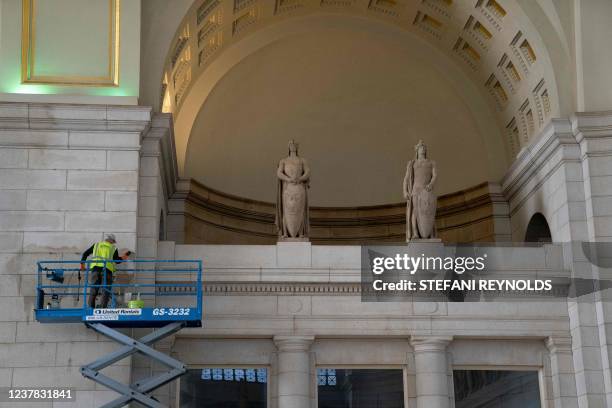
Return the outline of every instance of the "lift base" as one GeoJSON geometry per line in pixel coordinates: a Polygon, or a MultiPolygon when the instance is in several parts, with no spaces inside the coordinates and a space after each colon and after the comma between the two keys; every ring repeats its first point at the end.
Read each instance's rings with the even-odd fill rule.
{"type": "Polygon", "coordinates": [[[130,337],[102,323],[85,323],[88,327],[123,345],[121,348],[81,368],[81,373],[86,377],[120,394],[120,397],[104,405],[103,408],[115,408],[122,407],[132,401],[136,401],[147,407],[154,408],[165,408],[162,404],[149,395],[153,391],[187,372],[185,365],[181,362],[152,348],[152,344],[179,331],[186,326],[186,322],[175,322],[166,325],[137,340],[130,337]],[[152,360],[163,364],[171,369],[161,374],[145,379],[129,385],[122,384],[100,372],[103,369],[137,352],[147,356],[152,360]]]}

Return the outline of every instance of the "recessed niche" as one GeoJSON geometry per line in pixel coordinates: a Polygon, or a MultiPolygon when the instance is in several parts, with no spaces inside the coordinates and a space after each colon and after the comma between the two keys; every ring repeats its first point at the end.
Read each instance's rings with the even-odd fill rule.
{"type": "Polygon", "coordinates": [[[490,31],[486,29],[487,28],[478,21],[474,24],[473,30],[483,38],[487,40],[491,39],[493,36],[490,31]]]}
{"type": "Polygon", "coordinates": [[[467,36],[482,48],[485,52],[488,48],[488,44],[493,37],[493,35],[475,16],[470,16],[464,26],[464,34],[467,36]]]}
{"type": "Polygon", "coordinates": [[[220,0],[206,0],[198,7],[197,12],[197,23],[198,25],[202,24],[208,15],[220,4],[220,0]]]}
{"type": "Polygon", "coordinates": [[[202,28],[198,32],[198,46],[200,47],[205,39],[212,34],[221,26],[222,22],[221,14],[223,10],[219,9],[213,13],[209,14],[206,19],[206,20],[203,24],[202,28]]]}
{"type": "Polygon", "coordinates": [[[258,14],[256,8],[252,8],[233,21],[232,30],[234,35],[239,33],[243,30],[255,23],[258,19],[258,14]]]}
{"type": "Polygon", "coordinates": [[[352,6],[355,2],[355,0],[321,0],[321,6],[327,6],[344,7],[348,7],[352,6]]]}
{"type": "Polygon", "coordinates": [[[479,10],[486,19],[500,32],[502,28],[502,21],[507,14],[506,10],[495,0],[478,0],[475,7],[479,10]]]}
{"type": "Polygon", "coordinates": [[[493,88],[496,93],[501,101],[505,104],[508,100],[508,96],[503,87],[499,81],[496,81],[494,85],[493,84],[493,88]]]}
{"type": "Polygon", "coordinates": [[[413,24],[418,27],[434,36],[439,39],[441,38],[441,31],[443,27],[443,23],[439,20],[427,14],[418,11],[413,24]]]}
{"type": "Polygon", "coordinates": [[[173,69],[175,67],[180,55],[188,41],[188,38],[184,37],[179,37],[178,41],[177,39],[177,44],[171,58],[172,65],[173,69]]]}
{"type": "Polygon", "coordinates": [[[477,70],[481,57],[480,53],[464,39],[461,37],[459,37],[453,48],[453,49],[472,69],[477,70]]]}
{"type": "Polygon", "coordinates": [[[506,16],[507,12],[506,11],[497,1],[493,0],[488,0],[486,4],[486,9],[498,18],[502,19],[506,16]]]}
{"type": "Polygon", "coordinates": [[[275,14],[292,11],[301,8],[303,5],[301,1],[299,0],[277,0],[276,3],[275,14]]]}
{"type": "Polygon", "coordinates": [[[520,142],[519,130],[516,124],[516,120],[517,119],[513,118],[506,127],[507,141],[511,157],[512,158],[516,157],[521,147],[520,142]]]}
{"type": "Polygon", "coordinates": [[[508,74],[511,79],[515,82],[520,82],[521,78],[518,71],[512,61],[509,61],[505,66],[505,70],[508,74]]]}
{"type": "Polygon", "coordinates": [[[534,133],[535,129],[533,114],[530,105],[529,99],[526,99],[519,109],[519,116],[521,124],[521,131],[524,144],[527,144],[529,140],[534,133]]]}
{"type": "Polygon", "coordinates": [[[545,80],[543,78],[533,90],[532,95],[537,109],[539,125],[542,126],[547,118],[550,116],[551,111],[549,95],[546,86],[545,80]]]}
{"type": "Polygon", "coordinates": [[[523,40],[520,46],[521,51],[528,63],[532,64],[535,63],[536,59],[536,55],[534,51],[529,42],[525,39],[526,40],[523,40]]]}
{"type": "Polygon", "coordinates": [[[485,82],[485,86],[489,92],[496,102],[497,106],[500,111],[504,109],[507,104],[509,99],[506,91],[503,86],[494,74],[491,74],[486,83],[485,82]]]}
{"type": "Polygon", "coordinates": [[[518,72],[515,65],[512,61],[507,54],[503,54],[498,64],[497,63],[498,70],[506,85],[511,92],[515,93],[519,84],[521,80],[521,77],[518,72]]]}
{"type": "Polygon", "coordinates": [[[252,4],[255,3],[256,0],[234,0],[234,11],[235,13],[242,10],[252,4]]]}
{"type": "Polygon", "coordinates": [[[374,11],[390,16],[395,17],[399,16],[398,8],[398,4],[397,0],[370,0],[368,8],[373,11],[374,11]]]}
{"type": "MultiPolygon", "coordinates": [[[[185,91],[191,81],[191,76],[192,72],[191,67],[190,58],[181,57],[181,59],[177,63],[177,65],[172,77],[175,97],[175,105],[179,105],[181,101],[185,91]]],[[[186,51],[190,51],[188,46],[186,51]]],[[[186,54],[190,54],[190,52],[186,52],[186,54]]]]}
{"type": "Polygon", "coordinates": [[[519,52],[518,46],[519,42],[524,39],[521,31],[518,31],[513,39],[510,44],[510,47],[512,51],[516,61],[519,61],[521,68],[526,75],[528,75],[529,71],[528,65],[527,58],[520,50],[519,52]]]}
{"type": "Polygon", "coordinates": [[[212,55],[220,48],[222,41],[222,32],[217,32],[216,34],[209,37],[203,44],[199,53],[198,58],[198,62],[199,66],[206,64],[212,55]]]}
{"type": "Polygon", "coordinates": [[[422,0],[422,4],[430,9],[435,11],[436,13],[441,15],[447,18],[450,18],[450,9],[453,4],[453,0],[422,0]]]}
{"type": "Polygon", "coordinates": [[[174,68],[182,52],[187,44],[190,37],[190,31],[189,24],[186,24],[178,38],[171,54],[172,69],[174,68]]]}
{"type": "Polygon", "coordinates": [[[480,54],[472,47],[469,43],[465,42],[462,47],[462,50],[474,60],[478,62],[481,58],[480,54]]]}

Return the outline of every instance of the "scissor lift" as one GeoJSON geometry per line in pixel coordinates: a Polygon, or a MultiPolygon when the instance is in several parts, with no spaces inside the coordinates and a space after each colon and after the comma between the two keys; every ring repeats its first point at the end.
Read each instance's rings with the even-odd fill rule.
{"type": "Polygon", "coordinates": [[[90,283],[89,265],[81,272],[80,261],[38,261],[37,304],[35,311],[36,319],[42,323],[81,323],[120,344],[121,348],[82,367],[81,372],[84,376],[120,394],[120,397],[104,405],[104,408],[122,407],[134,400],[147,407],[160,408],[165,406],[150,395],[153,391],[185,373],[186,369],[183,363],[153,348],[153,344],[177,332],[185,327],[200,327],[202,323],[202,263],[198,260],[136,260],[124,262],[117,270],[114,282],[109,286],[105,279],[98,285],[90,283]],[[168,371],[126,386],[99,371],[135,353],[139,353],[168,367],[168,371]],[[87,305],[92,288],[99,288],[99,297],[105,291],[110,292],[110,304],[108,308],[92,308],[87,305]],[[117,329],[121,328],[153,328],[158,329],[136,340],[117,329]],[[126,300],[128,292],[138,298],[132,303],[126,300]]]}

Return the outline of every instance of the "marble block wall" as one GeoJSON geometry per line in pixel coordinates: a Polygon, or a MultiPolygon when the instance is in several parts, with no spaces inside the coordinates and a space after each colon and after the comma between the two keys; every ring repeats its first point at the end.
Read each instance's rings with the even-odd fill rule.
{"type": "MultiPolygon", "coordinates": [[[[575,113],[567,119],[554,119],[532,143],[521,151],[502,181],[503,192],[509,203],[512,234],[513,241],[523,240],[530,219],[536,213],[543,214],[549,225],[553,242],[573,242],[565,260],[574,278],[609,280],[612,276],[610,268],[594,263],[586,256],[581,243],[585,241],[609,242],[612,235],[612,183],[612,112],[575,113]]],[[[611,343],[610,328],[612,324],[612,304],[610,295],[606,290],[581,297],[578,301],[568,300],[568,308],[572,338],[572,355],[576,369],[576,382],[579,407],[589,407],[612,406],[611,343]]],[[[610,257],[604,252],[599,251],[599,256],[610,257]]]]}
{"type": "MultiPolygon", "coordinates": [[[[115,344],[97,335],[80,324],[40,324],[34,320],[33,311],[35,299],[36,262],[40,260],[67,260],[80,259],[80,253],[93,243],[102,239],[105,233],[115,233],[120,248],[137,249],[137,221],[141,136],[150,124],[150,109],[142,107],[8,103],[0,105],[0,386],[70,386],[77,390],[77,401],[72,404],[53,406],[97,407],[115,395],[81,376],[80,366],[115,348],[115,344]]],[[[107,369],[110,375],[122,381],[129,379],[131,361],[126,359],[107,369]]],[[[41,403],[34,406],[51,406],[51,403],[41,403]]],[[[13,405],[0,402],[0,408],[13,405]]]]}

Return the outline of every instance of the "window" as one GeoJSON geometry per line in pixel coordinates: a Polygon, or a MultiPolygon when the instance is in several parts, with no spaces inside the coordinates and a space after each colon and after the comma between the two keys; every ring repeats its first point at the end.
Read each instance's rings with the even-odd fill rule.
{"type": "Polygon", "coordinates": [[[320,368],[317,371],[318,408],[404,408],[404,392],[403,371],[399,369],[348,369],[320,368]]]}
{"type": "Polygon", "coordinates": [[[267,408],[267,394],[268,372],[267,368],[204,368],[202,369],[191,369],[180,379],[180,408],[241,408],[247,406],[251,408],[267,408]]]}
{"type": "Polygon", "coordinates": [[[455,402],[455,408],[540,408],[540,397],[538,371],[467,370],[454,370],[453,375],[455,402]]]}

